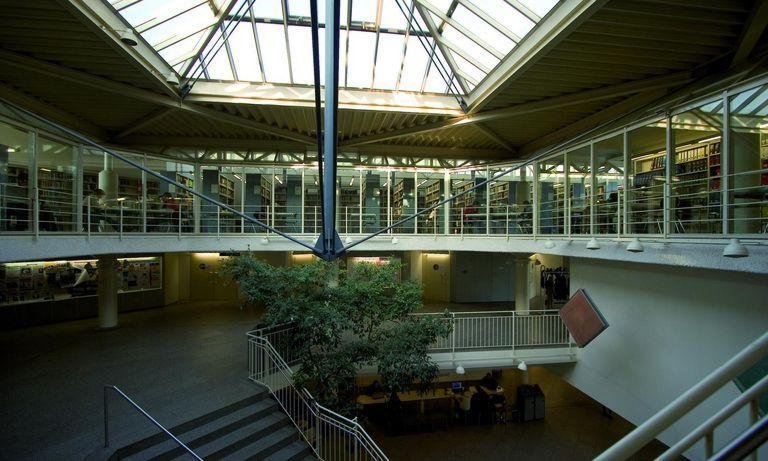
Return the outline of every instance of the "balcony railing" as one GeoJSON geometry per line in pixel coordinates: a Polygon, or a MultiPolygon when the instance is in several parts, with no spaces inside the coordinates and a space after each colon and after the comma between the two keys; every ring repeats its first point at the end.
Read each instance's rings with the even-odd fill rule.
{"type": "Polygon", "coordinates": [[[297,359],[291,346],[290,338],[292,327],[288,325],[254,330],[248,333],[248,348],[249,378],[267,387],[299,431],[304,439],[309,444],[320,459],[331,461],[388,461],[387,457],[356,419],[349,419],[318,404],[306,389],[296,387],[293,383],[293,372],[290,364],[297,365],[297,359]],[[276,348],[271,341],[275,341],[276,348]]]}

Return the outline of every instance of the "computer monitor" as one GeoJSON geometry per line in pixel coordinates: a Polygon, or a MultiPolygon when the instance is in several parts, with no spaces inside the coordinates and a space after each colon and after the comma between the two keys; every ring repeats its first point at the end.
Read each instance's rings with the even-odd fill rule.
{"type": "Polygon", "coordinates": [[[461,382],[453,382],[452,385],[452,389],[455,391],[461,391],[463,388],[463,383],[461,382]]]}

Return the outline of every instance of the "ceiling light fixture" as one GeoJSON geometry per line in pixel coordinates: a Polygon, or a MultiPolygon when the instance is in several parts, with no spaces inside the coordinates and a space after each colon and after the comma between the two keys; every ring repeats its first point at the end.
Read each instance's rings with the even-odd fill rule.
{"type": "Polygon", "coordinates": [[[282,179],[277,175],[274,175],[274,178],[281,186],[283,183],[282,179]]]}
{"type": "Polygon", "coordinates": [[[399,242],[398,238],[393,236],[391,240],[391,243],[394,245],[398,244],[399,242]]]}
{"type": "Polygon", "coordinates": [[[269,243],[269,238],[266,236],[264,236],[260,241],[261,244],[264,245],[268,245],[269,243]]]}
{"type": "Polygon", "coordinates": [[[461,364],[458,364],[458,365],[455,370],[456,374],[460,375],[464,375],[466,372],[464,368],[461,364]]]}
{"type": "Polygon", "coordinates": [[[352,238],[350,236],[346,236],[345,239],[344,243],[347,244],[351,244],[352,242],[352,238]]]}
{"type": "Polygon", "coordinates": [[[121,42],[132,47],[136,47],[138,44],[138,40],[135,33],[131,30],[123,30],[119,32],[119,38],[121,42]]]}
{"type": "Polygon", "coordinates": [[[735,258],[740,258],[749,256],[748,249],[741,243],[739,239],[733,238],[725,247],[722,254],[724,257],[735,258]]]}
{"type": "Polygon", "coordinates": [[[555,243],[553,240],[549,239],[547,239],[544,243],[544,247],[548,249],[551,249],[555,247],[555,243]]]}
{"type": "Polygon", "coordinates": [[[586,248],[590,250],[595,250],[600,249],[600,246],[596,238],[592,237],[588,242],[586,248]]]}
{"type": "Polygon", "coordinates": [[[643,252],[644,248],[642,244],[639,239],[640,238],[635,237],[628,245],[627,247],[627,251],[636,253],[639,252],[643,252]]]}
{"type": "Polygon", "coordinates": [[[180,85],[180,81],[178,77],[175,72],[170,72],[164,75],[167,83],[174,86],[178,86],[180,85]]]}
{"type": "Polygon", "coordinates": [[[528,368],[525,362],[521,360],[517,367],[517,369],[523,371],[527,371],[528,368]]]}

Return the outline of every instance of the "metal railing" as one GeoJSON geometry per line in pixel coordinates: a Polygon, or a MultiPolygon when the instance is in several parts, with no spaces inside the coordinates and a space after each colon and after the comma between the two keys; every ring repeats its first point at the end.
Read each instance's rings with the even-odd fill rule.
{"type": "Polygon", "coordinates": [[[288,354],[290,362],[297,365],[297,357],[290,341],[292,326],[290,324],[254,330],[248,333],[248,345],[249,379],[264,385],[271,393],[318,457],[323,460],[336,461],[388,461],[387,457],[356,419],[349,419],[318,404],[305,388],[298,389],[293,383],[293,373],[288,361],[284,360],[271,341],[276,341],[278,348],[288,354]]]}
{"type": "MultiPolygon", "coordinates": [[[[523,312],[509,311],[453,312],[448,320],[452,323],[452,334],[436,341],[428,350],[435,352],[444,351],[469,351],[511,349],[518,347],[560,347],[572,345],[571,337],[557,310],[540,310],[523,312]]],[[[445,314],[439,313],[420,313],[413,315],[428,316],[440,316],[445,314]]]]}
{"type": "Polygon", "coordinates": [[[155,426],[161,430],[196,460],[203,461],[203,459],[155,419],[146,411],[142,408],[120,389],[116,386],[108,385],[104,387],[104,446],[106,449],[109,445],[109,408],[108,404],[110,391],[115,393],[127,402],[136,410],[147,419],[155,426]]]}
{"type": "MultiPolygon", "coordinates": [[[[768,331],[699,382],[595,459],[599,461],[624,460],[629,458],[673,424],[682,418],[713,394],[768,354],[768,331]]],[[[750,424],[743,434],[748,435],[765,422],[766,417],[759,418],[758,400],[768,387],[768,376],[759,381],[685,437],[669,448],[659,459],[666,460],[678,459],[684,452],[703,439],[706,458],[717,457],[718,453],[714,446],[714,432],[717,427],[742,408],[749,405],[750,424]]],[[[753,437],[737,437],[738,445],[746,445],[752,441],[753,437]]],[[[736,447],[729,444],[720,450],[734,451],[736,447]]]]}

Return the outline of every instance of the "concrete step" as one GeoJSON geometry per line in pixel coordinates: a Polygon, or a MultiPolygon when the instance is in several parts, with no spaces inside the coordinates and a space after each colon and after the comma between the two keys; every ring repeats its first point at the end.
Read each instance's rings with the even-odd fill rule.
{"type": "MultiPolygon", "coordinates": [[[[268,407],[272,407],[275,403],[273,399],[268,399],[269,394],[267,390],[263,390],[251,396],[170,428],[169,431],[184,441],[193,439],[194,437],[184,437],[184,435],[217,420],[234,421],[252,413],[264,411],[268,407]]],[[[112,460],[126,459],[151,447],[162,444],[171,443],[174,447],[178,445],[174,442],[163,432],[158,432],[157,434],[147,437],[117,450],[108,458],[112,460]]]]}
{"type": "MultiPolygon", "coordinates": [[[[216,451],[211,452],[206,449],[203,453],[197,453],[202,455],[207,461],[224,459],[231,460],[239,460],[260,461],[290,444],[298,439],[299,435],[295,428],[291,426],[286,425],[267,435],[259,434],[255,434],[237,441],[236,443],[230,444],[216,451]]],[[[285,420],[290,424],[288,418],[284,416],[285,420]]]]}
{"type": "Polygon", "coordinates": [[[298,440],[293,442],[267,457],[264,461],[301,461],[307,459],[317,460],[317,458],[313,456],[313,453],[309,445],[308,446],[304,440],[298,440]]]}
{"type": "MultiPolygon", "coordinates": [[[[184,443],[194,451],[198,448],[217,439],[252,425],[279,411],[276,403],[271,399],[265,399],[253,405],[246,407],[197,427],[181,435],[177,435],[184,443]]],[[[147,448],[133,456],[126,458],[130,460],[137,459],[147,459],[168,460],[173,459],[187,452],[174,441],[167,437],[163,442],[147,448]]]]}

